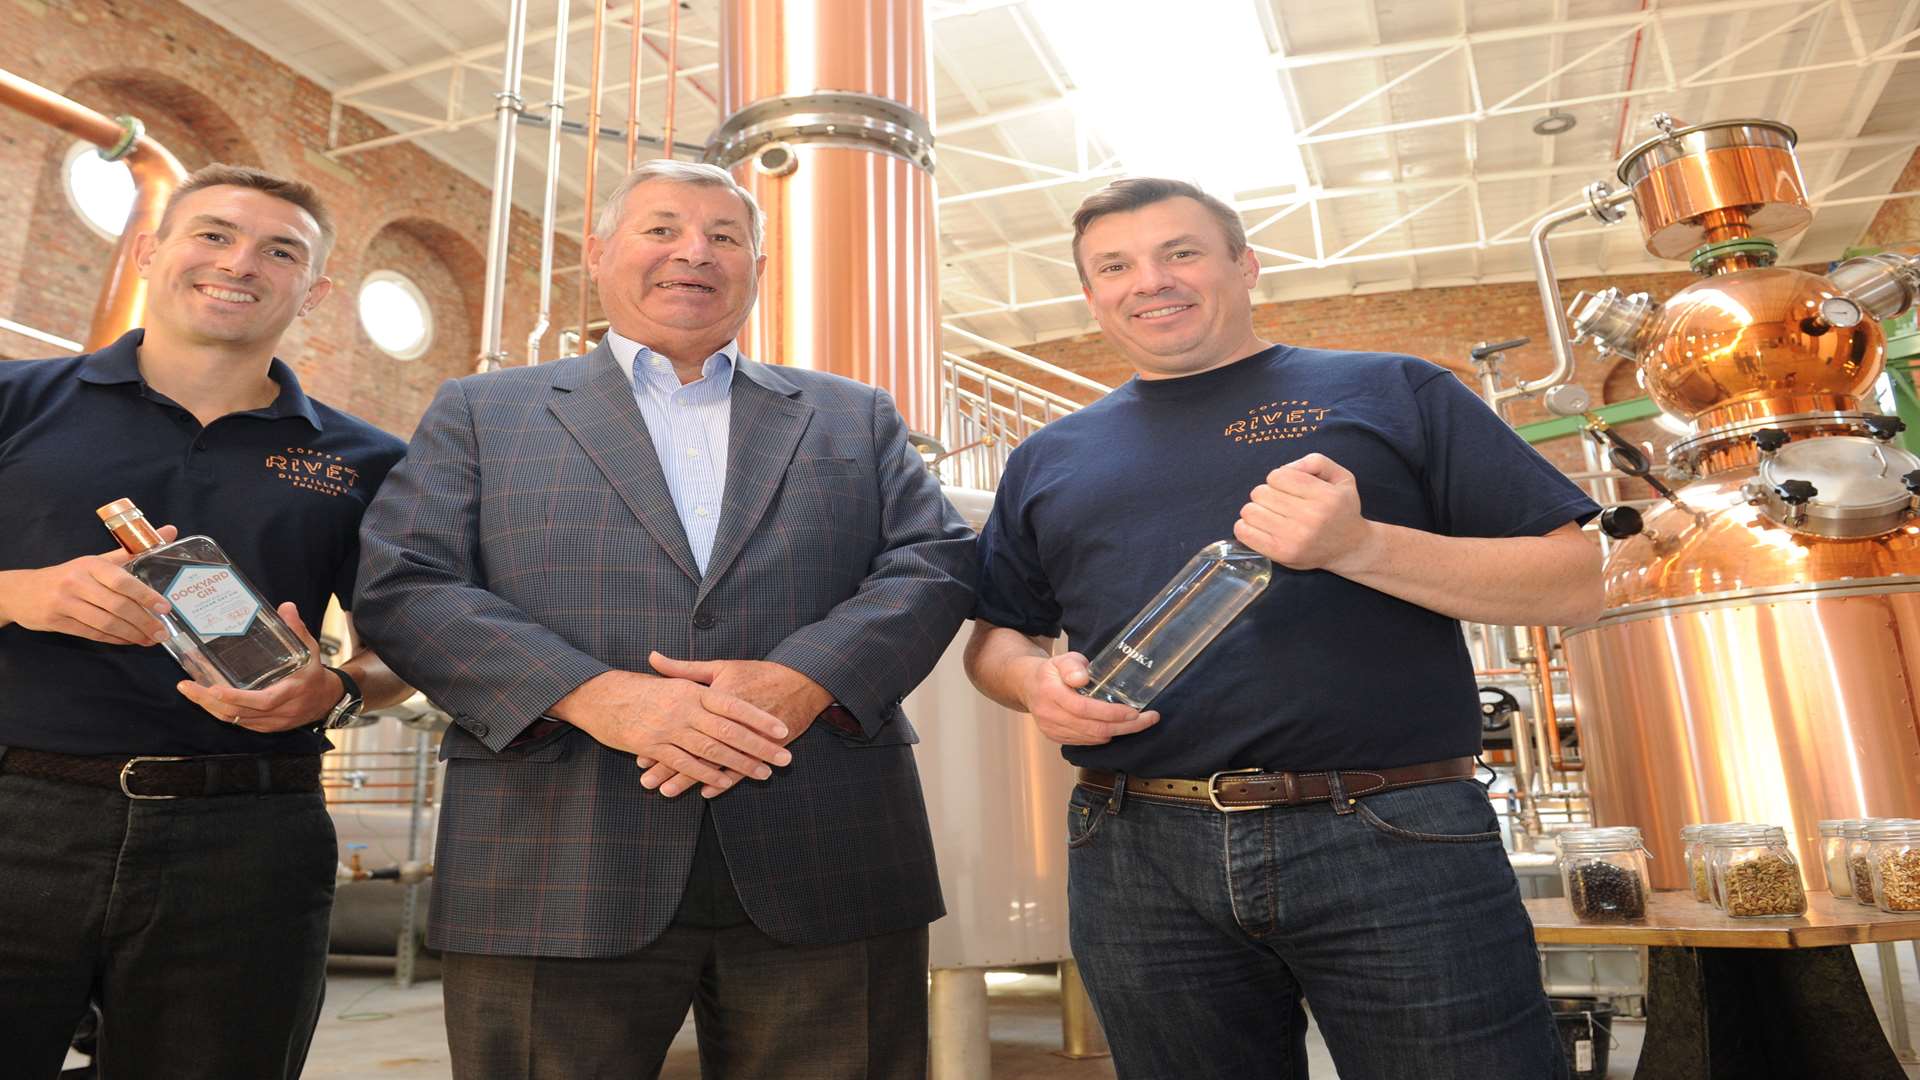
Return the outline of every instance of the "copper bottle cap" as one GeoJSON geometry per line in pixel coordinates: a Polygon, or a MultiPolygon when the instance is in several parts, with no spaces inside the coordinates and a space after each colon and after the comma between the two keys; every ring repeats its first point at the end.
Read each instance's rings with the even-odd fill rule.
{"type": "Polygon", "coordinates": [[[120,515],[139,512],[133,501],[127,498],[121,498],[96,509],[96,514],[103,522],[120,515]]]}

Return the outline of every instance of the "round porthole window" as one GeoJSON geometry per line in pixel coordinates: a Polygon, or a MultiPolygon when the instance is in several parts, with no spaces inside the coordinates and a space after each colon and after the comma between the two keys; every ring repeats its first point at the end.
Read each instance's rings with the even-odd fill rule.
{"type": "Polygon", "coordinates": [[[367,275],[358,293],[358,309],[361,323],[377,347],[390,356],[402,360],[413,360],[425,353],[432,342],[432,314],[423,294],[412,281],[397,273],[383,270],[367,275]]]}
{"type": "Polygon", "coordinates": [[[105,238],[117,239],[124,230],[136,197],[136,184],[125,162],[103,160],[93,144],[80,141],[67,152],[63,168],[63,187],[74,210],[89,227],[105,238]]]}

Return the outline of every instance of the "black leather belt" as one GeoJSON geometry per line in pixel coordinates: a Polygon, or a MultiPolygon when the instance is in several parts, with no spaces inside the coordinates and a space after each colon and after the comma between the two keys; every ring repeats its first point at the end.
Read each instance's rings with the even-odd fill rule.
{"type": "Polygon", "coordinates": [[[120,791],[130,799],[155,799],[253,794],[311,793],[320,792],[320,755],[90,756],[74,755],[11,747],[0,755],[0,772],[120,791]]]}
{"type": "MultiPolygon", "coordinates": [[[[1328,801],[1333,795],[1329,772],[1269,772],[1251,768],[1219,772],[1203,779],[1174,779],[1125,776],[1127,796],[1184,805],[1208,807],[1225,812],[1328,801]]],[[[1349,800],[1385,791],[1443,781],[1472,778],[1474,771],[1474,758],[1461,758],[1376,770],[1338,770],[1340,788],[1349,800]]],[[[1108,770],[1079,768],[1078,785],[1105,793],[1113,792],[1116,774],[1108,770]]]]}

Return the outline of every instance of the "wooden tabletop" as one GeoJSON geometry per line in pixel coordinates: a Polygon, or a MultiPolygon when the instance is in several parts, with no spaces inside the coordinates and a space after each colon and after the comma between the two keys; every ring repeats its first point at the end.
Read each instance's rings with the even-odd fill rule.
{"type": "Polygon", "coordinates": [[[1644,920],[1609,923],[1582,923],[1575,919],[1566,897],[1535,898],[1523,901],[1535,927],[1536,940],[1543,944],[1613,944],[1723,948],[1788,949],[1920,939],[1920,913],[1890,914],[1821,892],[1810,894],[1808,915],[1795,918],[1732,918],[1710,904],[1696,902],[1689,890],[1654,892],[1644,920]]]}

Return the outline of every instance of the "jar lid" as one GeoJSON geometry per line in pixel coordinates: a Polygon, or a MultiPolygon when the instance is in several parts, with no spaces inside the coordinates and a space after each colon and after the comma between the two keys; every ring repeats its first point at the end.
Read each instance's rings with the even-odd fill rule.
{"type": "Polygon", "coordinates": [[[1884,822],[1898,819],[1862,818],[1846,820],[1842,826],[1842,835],[1848,838],[1866,838],[1867,830],[1870,826],[1884,822]]]}
{"type": "Polygon", "coordinates": [[[1785,842],[1785,833],[1783,828],[1779,826],[1759,824],[1743,824],[1731,826],[1718,830],[1705,839],[1707,844],[1721,846],[1738,846],[1758,843],[1785,842]]]}
{"type": "Polygon", "coordinates": [[[1637,827],[1608,827],[1602,828],[1571,830],[1556,835],[1556,841],[1563,854],[1578,852],[1590,853],[1618,852],[1644,850],[1644,841],[1637,827]]]}
{"type": "Polygon", "coordinates": [[[1909,840],[1920,839],[1920,822],[1912,819],[1886,819],[1871,823],[1865,830],[1866,838],[1873,841],[1892,840],[1909,840]]]}

